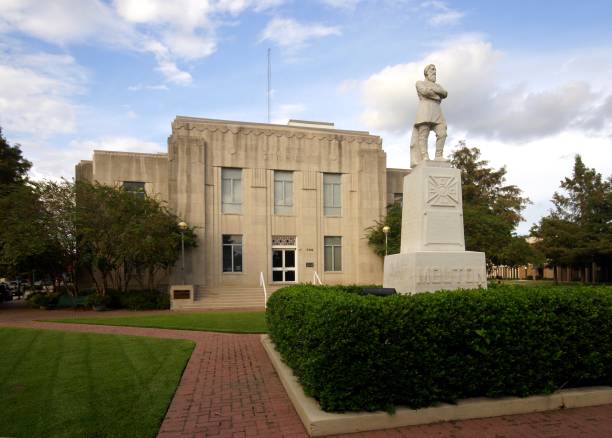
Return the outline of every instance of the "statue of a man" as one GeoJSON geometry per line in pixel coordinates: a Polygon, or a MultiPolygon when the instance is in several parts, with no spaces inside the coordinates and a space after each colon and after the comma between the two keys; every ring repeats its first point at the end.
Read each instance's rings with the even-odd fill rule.
{"type": "Polygon", "coordinates": [[[429,160],[428,149],[427,151],[429,133],[433,130],[436,135],[436,147],[435,160],[443,160],[443,149],[447,134],[447,125],[439,104],[448,94],[446,90],[436,83],[436,68],[434,64],[429,64],[424,68],[425,81],[416,81],[416,88],[419,100],[412,136],[410,149],[411,153],[411,167],[413,167],[422,161],[429,160]]]}

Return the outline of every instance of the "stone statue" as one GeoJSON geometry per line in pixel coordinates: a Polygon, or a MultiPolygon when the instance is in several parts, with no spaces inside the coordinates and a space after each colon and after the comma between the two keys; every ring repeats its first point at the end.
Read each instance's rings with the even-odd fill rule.
{"type": "Polygon", "coordinates": [[[448,94],[446,90],[436,83],[436,68],[434,64],[429,64],[424,69],[425,81],[416,81],[416,88],[419,101],[416,118],[413,129],[410,147],[411,159],[411,167],[415,167],[419,163],[425,160],[429,160],[428,149],[428,139],[430,131],[434,131],[436,135],[436,145],[435,160],[444,160],[443,155],[443,149],[447,134],[447,125],[439,104],[448,94]]]}

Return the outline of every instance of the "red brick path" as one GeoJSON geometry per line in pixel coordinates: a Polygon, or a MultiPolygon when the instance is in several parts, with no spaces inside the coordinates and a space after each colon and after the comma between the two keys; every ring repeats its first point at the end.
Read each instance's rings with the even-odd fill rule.
{"type": "MultiPolygon", "coordinates": [[[[37,318],[62,317],[73,315],[71,311],[43,311],[10,309],[0,309],[0,325],[105,333],[118,333],[134,335],[189,339],[195,341],[196,345],[159,433],[160,437],[307,437],[305,430],[260,343],[258,335],[240,335],[157,329],[34,322],[37,318]]],[[[465,438],[480,437],[501,438],[505,437],[536,438],[612,437],[612,405],[563,410],[540,413],[444,423],[346,435],[346,437],[441,437],[465,438]]]]}

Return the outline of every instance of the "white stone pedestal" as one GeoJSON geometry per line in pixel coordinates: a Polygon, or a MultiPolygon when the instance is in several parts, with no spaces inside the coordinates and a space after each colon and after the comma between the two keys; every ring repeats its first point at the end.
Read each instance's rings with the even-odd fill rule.
{"type": "Polygon", "coordinates": [[[398,293],[409,294],[447,289],[471,288],[486,287],[486,266],[484,253],[465,251],[460,170],[453,168],[447,160],[428,160],[420,163],[404,178],[402,224],[402,236],[400,254],[385,256],[383,287],[395,288],[398,293]]]}

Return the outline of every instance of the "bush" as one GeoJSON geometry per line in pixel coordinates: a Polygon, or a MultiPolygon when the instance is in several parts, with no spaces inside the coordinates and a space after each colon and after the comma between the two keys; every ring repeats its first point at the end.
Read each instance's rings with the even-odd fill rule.
{"type": "Polygon", "coordinates": [[[34,292],[29,294],[26,300],[30,307],[47,307],[56,305],[59,299],[59,294],[55,293],[41,292],[34,292]]]}
{"type": "Polygon", "coordinates": [[[132,310],[145,310],[166,309],[170,309],[170,300],[168,292],[163,292],[156,290],[131,290],[127,292],[122,292],[114,290],[108,290],[107,295],[109,298],[109,307],[118,309],[120,308],[124,308],[132,310]]]}
{"type": "Polygon", "coordinates": [[[488,290],[446,291],[405,296],[374,297],[346,293],[344,286],[324,287],[297,285],[278,290],[269,298],[266,316],[271,338],[285,361],[293,370],[307,394],[316,397],[325,411],[392,410],[396,404],[417,408],[470,397],[525,396],[552,392],[560,388],[612,384],[612,287],[546,286],[529,288],[509,285],[498,285],[488,290]]]}
{"type": "Polygon", "coordinates": [[[109,306],[111,301],[109,297],[99,294],[92,294],[87,296],[87,304],[92,307],[107,307],[109,306]]]}

